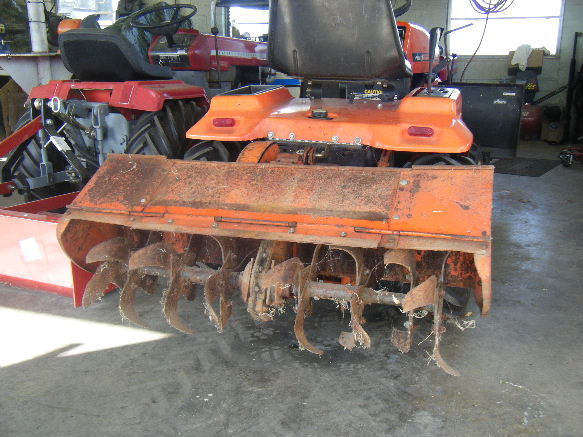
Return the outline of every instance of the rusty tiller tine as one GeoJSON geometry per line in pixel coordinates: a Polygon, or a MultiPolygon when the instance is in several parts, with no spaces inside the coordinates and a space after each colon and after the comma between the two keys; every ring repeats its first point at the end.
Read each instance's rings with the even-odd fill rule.
{"type": "Polygon", "coordinates": [[[244,293],[247,297],[247,311],[254,320],[262,322],[271,321],[273,316],[261,310],[264,308],[264,300],[265,292],[259,283],[259,279],[263,273],[269,270],[271,266],[272,257],[275,241],[263,240],[261,243],[254,261],[246,267],[244,276],[249,279],[245,279],[244,293]]]}
{"type": "Polygon", "coordinates": [[[123,237],[117,237],[107,240],[96,245],[86,254],[86,263],[90,263],[110,261],[119,262],[127,266],[128,259],[133,246],[130,241],[123,237]]]}
{"type": "Polygon", "coordinates": [[[308,289],[307,285],[310,280],[311,274],[311,266],[308,266],[299,273],[300,279],[299,284],[297,310],[294,327],[294,332],[301,348],[303,348],[317,355],[322,355],[324,352],[310,343],[305,334],[304,327],[305,315],[309,305],[310,297],[308,294],[308,289]]]}
{"type": "Polygon", "coordinates": [[[391,341],[394,346],[398,348],[400,352],[405,353],[409,352],[412,342],[413,334],[416,328],[415,322],[414,311],[417,309],[434,303],[434,295],[437,284],[437,277],[431,276],[422,283],[418,285],[408,292],[402,302],[402,310],[407,313],[408,317],[407,324],[407,330],[404,331],[394,328],[391,333],[391,341]]]}
{"type": "MultiPolygon", "coordinates": [[[[147,267],[155,267],[167,269],[169,265],[170,250],[166,244],[162,242],[158,242],[148,245],[136,251],[129,257],[128,266],[128,278],[120,293],[119,310],[122,317],[142,327],[148,327],[139,316],[135,308],[135,300],[138,289],[142,289],[148,294],[154,294],[157,278],[148,275],[144,275],[140,270],[147,267]]],[[[150,234],[149,240],[152,235],[150,234]]]]}
{"type": "MultiPolygon", "coordinates": [[[[353,332],[353,336],[355,343],[359,344],[364,348],[370,348],[371,344],[371,340],[369,335],[363,327],[362,325],[365,321],[363,314],[365,305],[360,298],[361,288],[353,296],[350,306],[351,317],[350,326],[353,332]]],[[[361,286],[365,286],[368,279],[364,273],[364,256],[362,248],[343,248],[341,249],[350,254],[354,260],[356,265],[356,285],[361,286]]]]}
{"type": "Polygon", "coordinates": [[[402,307],[403,311],[408,313],[417,309],[434,303],[434,294],[438,281],[436,276],[432,275],[423,282],[410,290],[405,296],[402,302],[402,307]]]}
{"type": "Polygon", "coordinates": [[[350,350],[359,345],[365,348],[370,348],[371,344],[370,336],[362,326],[365,321],[363,317],[363,313],[365,305],[360,298],[358,290],[353,296],[350,303],[350,311],[351,315],[350,326],[352,330],[351,332],[342,332],[338,340],[341,345],[346,349],[350,350]]]}
{"type": "Polygon", "coordinates": [[[138,270],[130,270],[127,276],[127,280],[120,294],[119,306],[119,310],[122,317],[137,325],[147,328],[147,324],[142,320],[135,309],[135,300],[137,289],[142,289],[146,294],[151,295],[155,293],[155,288],[158,277],[151,275],[144,275],[138,270]]]}
{"type": "Polygon", "coordinates": [[[231,271],[226,269],[221,269],[216,273],[209,277],[205,284],[204,290],[205,304],[205,309],[211,321],[215,326],[219,332],[224,332],[223,331],[227,324],[232,312],[231,289],[230,291],[228,282],[231,271]],[[220,300],[220,307],[219,314],[217,314],[212,305],[218,297],[220,300]]]}
{"type": "Polygon", "coordinates": [[[128,278],[122,290],[121,291],[119,303],[119,310],[122,317],[137,325],[147,328],[147,326],[139,316],[135,309],[135,299],[137,290],[144,287],[145,278],[142,277],[140,272],[136,270],[128,272],[128,278]]]}
{"type": "Polygon", "coordinates": [[[360,344],[364,348],[371,348],[371,340],[369,335],[363,327],[362,325],[365,321],[363,315],[365,304],[363,304],[358,294],[355,294],[352,299],[350,307],[351,315],[350,327],[351,327],[353,331],[353,335],[355,342],[360,344]]]}
{"type": "Polygon", "coordinates": [[[180,331],[187,334],[195,334],[194,330],[187,326],[178,313],[178,303],[181,297],[188,295],[192,285],[182,277],[182,273],[184,264],[181,256],[173,255],[170,259],[170,270],[171,274],[168,288],[164,291],[162,299],[163,311],[165,317],[167,321],[171,326],[180,331]]]}
{"type": "Polygon", "coordinates": [[[131,242],[122,237],[116,237],[96,245],[87,253],[86,260],[87,263],[101,263],[93,276],[86,286],[83,297],[82,303],[83,307],[87,307],[104,296],[105,292],[110,284],[114,284],[118,287],[122,287],[126,280],[128,258],[132,247],[131,242]]]}
{"type": "Polygon", "coordinates": [[[131,255],[129,259],[128,268],[129,271],[143,269],[149,267],[154,267],[169,270],[171,261],[170,260],[174,252],[166,242],[157,242],[156,243],[148,245],[138,250],[131,255]]]}
{"type": "Polygon", "coordinates": [[[107,261],[101,264],[86,286],[83,297],[82,302],[83,307],[87,307],[104,296],[107,289],[110,284],[114,284],[118,287],[122,287],[125,281],[127,270],[125,266],[117,262],[107,261]]]}
{"type": "MultiPolygon", "coordinates": [[[[403,331],[399,329],[393,328],[391,334],[391,343],[402,353],[408,353],[412,344],[413,333],[415,329],[413,311],[418,307],[410,303],[406,306],[405,301],[407,297],[417,296],[416,292],[420,288],[416,286],[416,255],[414,250],[400,249],[393,250],[388,250],[384,255],[384,262],[385,266],[393,264],[404,267],[408,272],[410,284],[410,290],[407,294],[403,302],[403,311],[407,312],[408,317],[407,324],[407,330],[403,331]]],[[[433,296],[433,289],[430,289],[430,300],[433,296]]],[[[426,285],[419,290],[424,290],[428,287],[426,285]]],[[[432,303],[431,299],[428,303],[432,303]]]]}
{"type": "Polygon", "coordinates": [[[304,323],[306,314],[309,309],[311,299],[308,292],[308,284],[313,278],[320,253],[322,249],[323,245],[317,245],[314,252],[311,265],[303,269],[298,273],[299,277],[299,285],[298,290],[296,316],[294,326],[294,332],[301,348],[303,348],[317,355],[322,355],[324,352],[310,343],[305,334],[304,327],[304,323]]]}
{"type": "MultiPolygon", "coordinates": [[[[342,332],[339,338],[339,343],[347,349],[352,350],[355,346],[360,345],[364,348],[370,348],[371,344],[371,338],[362,325],[365,321],[363,315],[365,305],[360,298],[360,288],[352,296],[350,304],[350,312],[351,316],[350,325],[352,333],[342,332]]],[[[355,248],[335,246],[329,250],[339,250],[348,253],[353,259],[355,263],[355,285],[361,286],[365,286],[368,279],[364,273],[364,258],[362,248],[355,248]]]]}
{"type": "Polygon", "coordinates": [[[231,298],[232,294],[229,282],[229,278],[236,261],[235,250],[235,242],[230,238],[223,238],[211,237],[217,242],[221,249],[222,261],[221,267],[216,273],[209,277],[205,283],[204,290],[204,303],[205,309],[211,321],[220,333],[224,330],[232,313],[232,302],[231,298]],[[218,297],[220,301],[219,315],[212,306],[218,297]]]}
{"type": "Polygon", "coordinates": [[[439,282],[434,294],[434,320],[433,324],[434,340],[433,357],[439,367],[451,376],[460,376],[460,373],[449,365],[443,358],[440,353],[439,345],[440,345],[442,322],[443,305],[445,293],[445,270],[450,252],[447,252],[443,260],[439,282]]]}

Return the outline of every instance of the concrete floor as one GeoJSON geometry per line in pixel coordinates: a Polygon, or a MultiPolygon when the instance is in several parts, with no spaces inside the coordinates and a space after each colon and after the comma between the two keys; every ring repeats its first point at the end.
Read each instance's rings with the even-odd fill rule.
{"type": "MultiPolygon", "coordinates": [[[[186,306],[186,318],[199,331],[195,337],[180,334],[165,325],[159,312],[159,298],[143,296],[139,307],[143,317],[153,325],[151,330],[136,329],[120,320],[115,292],[88,310],[74,309],[66,298],[0,287],[0,436],[27,436],[292,435],[393,435],[397,436],[444,435],[489,436],[581,435],[583,427],[583,274],[583,166],[568,169],[558,166],[540,178],[496,174],[494,225],[494,303],[491,316],[477,319],[476,328],[462,331],[449,324],[441,353],[463,376],[451,377],[427,361],[430,339],[403,356],[388,341],[392,324],[403,322],[398,318],[373,317],[366,326],[373,340],[372,350],[345,351],[334,341],[348,322],[330,305],[319,303],[307,326],[308,337],[328,351],[322,359],[294,347],[291,311],[272,323],[257,327],[237,304],[228,330],[218,335],[203,316],[200,301],[186,306]]],[[[523,155],[554,158],[558,148],[530,145],[521,149],[523,155]]],[[[431,329],[426,324],[415,336],[419,344],[431,329]]]]}

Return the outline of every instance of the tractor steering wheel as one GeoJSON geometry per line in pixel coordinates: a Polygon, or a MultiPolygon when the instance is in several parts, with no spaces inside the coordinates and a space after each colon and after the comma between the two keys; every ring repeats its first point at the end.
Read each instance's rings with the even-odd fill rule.
{"type": "Polygon", "coordinates": [[[405,0],[403,5],[396,7],[395,8],[397,1],[393,1],[393,10],[395,18],[396,18],[408,12],[412,5],[412,0],[405,0]]]}
{"type": "Polygon", "coordinates": [[[197,9],[195,6],[187,4],[176,4],[174,5],[163,5],[145,8],[137,13],[132,15],[129,24],[133,27],[144,30],[157,35],[172,35],[176,33],[181,23],[188,20],[197,13],[197,9]],[[138,21],[142,18],[156,12],[166,11],[167,10],[173,10],[172,18],[168,21],[163,21],[157,24],[149,24],[138,21]],[[181,10],[185,9],[191,11],[186,15],[180,15],[181,10]]]}

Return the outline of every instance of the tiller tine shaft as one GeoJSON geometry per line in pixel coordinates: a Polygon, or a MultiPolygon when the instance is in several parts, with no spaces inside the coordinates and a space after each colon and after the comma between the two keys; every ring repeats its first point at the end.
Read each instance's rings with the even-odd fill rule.
{"type": "Polygon", "coordinates": [[[153,294],[159,277],[167,277],[168,285],[162,294],[161,304],[166,321],[177,330],[189,334],[196,332],[186,324],[179,315],[178,304],[182,297],[192,301],[195,295],[194,290],[196,284],[204,285],[204,306],[206,312],[219,331],[224,330],[232,311],[231,293],[237,282],[232,269],[237,266],[238,259],[236,254],[234,241],[230,238],[218,237],[210,237],[220,248],[221,267],[218,271],[206,266],[197,266],[197,259],[200,249],[200,241],[192,236],[169,235],[148,239],[154,242],[134,252],[128,262],[129,277],[120,297],[120,311],[122,316],[139,325],[145,326],[134,307],[136,292],[140,287],[148,294],[153,294]],[[213,306],[218,298],[220,302],[219,307],[216,311],[213,306]],[[177,253],[177,243],[180,247],[181,253],[177,253]]]}

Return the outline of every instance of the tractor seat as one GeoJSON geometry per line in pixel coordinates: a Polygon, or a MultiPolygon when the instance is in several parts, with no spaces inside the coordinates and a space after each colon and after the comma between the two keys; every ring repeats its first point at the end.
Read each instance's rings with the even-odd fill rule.
{"type": "Polygon", "coordinates": [[[159,79],[172,79],[172,72],[170,68],[148,63],[137,47],[133,44],[116,29],[74,29],[59,35],[59,46],[64,66],[78,79],[84,81],[121,81],[159,79]]]}
{"type": "Polygon", "coordinates": [[[412,77],[411,67],[404,54],[400,41],[390,0],[271,0],[270,5],[269,38],[268,54],[270,65],[277,70],[285,74],[311,79],[358,81],[376,79],[396,80],[412,77]]]}

